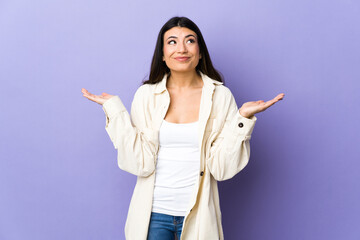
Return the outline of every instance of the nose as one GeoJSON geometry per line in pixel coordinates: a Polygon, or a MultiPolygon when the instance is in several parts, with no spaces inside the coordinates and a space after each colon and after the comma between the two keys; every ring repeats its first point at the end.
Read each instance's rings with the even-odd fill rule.
{"type": "Polygon", "coordinates": [[[187,48],[184,42],[179,42],[177,46],[177,51],[180,52],[187,52],[187,48]]]}

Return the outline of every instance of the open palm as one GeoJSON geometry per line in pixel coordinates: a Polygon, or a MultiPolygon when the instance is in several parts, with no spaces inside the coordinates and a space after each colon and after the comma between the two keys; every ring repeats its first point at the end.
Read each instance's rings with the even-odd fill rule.
{"type": "Polygon", "coordinates": [[[84,97],[88,98],[88,99],[97,103],[101,105],[106,101],[112,97],[114,96],[106,93],[102,93],[101,95],[96,95],[92,94],[86,90],[87,89],[82,88],[82,92],[84,97]]]}
{"type": "Polygon", "coordinates": [[[256,114],[257,113],[264,111],[271,106],[280,100],[282,100],[286,94],[282,93],[280,94],[279,94],[274,98],[270,100],[265,102],[262,100],[256,101],[252,101],[244,103],[240,109],[239,108],[240,114],[244,117],[249,118],[256,114]]]}

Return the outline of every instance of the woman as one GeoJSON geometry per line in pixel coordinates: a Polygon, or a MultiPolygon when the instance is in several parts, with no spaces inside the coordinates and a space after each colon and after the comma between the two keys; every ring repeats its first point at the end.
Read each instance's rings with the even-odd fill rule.
{"type": "Polygon", "coordinates": [[[270,101],[247,102],[238,110],[234,97],[228,88],[224,86],[220,76],[213,66],[205,42],[199,29],[192,21],[184,17],[172,17],[162,28],[159,33],[151,66],[149,80],[137,89],[131,107],[131,119],[119,97],[104,93],[95,96],[82,88],[83,96],[102,105],[106,116],[106,129],[118,153],[118,164],[120,168],[138,176],[137,181],[130,204],[125,229],[126,239],[135,240],[171,239],[196,240],[223,239],[217,182],[231,178],[246,166],[250,155],[249,141],[256,119],[255,114],[263,111],[285,96],[280,94],[270,101]]]}

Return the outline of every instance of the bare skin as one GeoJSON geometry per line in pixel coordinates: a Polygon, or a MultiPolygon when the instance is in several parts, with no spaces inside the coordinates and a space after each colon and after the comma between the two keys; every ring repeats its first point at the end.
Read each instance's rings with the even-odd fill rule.
{"type": "MultiPolygon", "coordinates": [[[[165,117],[165,120],[171,122],[176,122],[178,121],[173,119],[181,119],[178,117],[183,115],[181,114],[185,114],[189,117],[185,117],[187,121],[180,121],[179,123],[193,122],[197,121],[198,117],[194,117],[194,115],[198,116],[199,111],[199,107],[193,107],[200,104],[201,92],[194,95],[194,100],[189,101],[187,100],[183,101],[187,94],[191,94],[191,91],[187,91],[186,94],[175,91],[172,95],[174,96],[172,100],[172,106],[170,103],[169,109],[165,117]],[[185,104],[185,105],[195,105],[191,108],[184,108],[184,103],[182,102],[189,102],[192,104],[185,104]],[[194,104],[197,98],[198,104],[194,104]],[[186,114],[186,112],[190,112],[190,114],[186,114]],[[180,95],[180,97],[175,95],[180,95]]],[[[241,115],[246,118],[250,118],[257,113],[264,111],[271,106],[277,102],[283,99],[284,95],[285,94],[281,93],[274,98],[265,102],[264,100],[245,102],[239,110],[241,115]]],[[[102,93],[101,95],[95,95],[90,93],[86,89],[82,88],[83,96],[101,105],[107,100],[114,96],[106,93],[102,93]]],[[[171,92],[171,90],[168,91],[171,92]]]]}
{"type": "MultiPolygon", "coordinates": [[[[201,58],[196,33],[187,28],[179,27],[175,27],[170,29],[164,34],[163,59],[171,72],[169,79],[167,79],[167,89],[170,95],[170,105],[164,120],[169,122],[180,123],[186,123],[198,121],[199,116],[200,102],[203,83],[201,76],[198,75],[195,68],[201,58]],[[186,59],[180,59],[178,57],[186,57],[186,59]]],[[[240,114],[246,118],[250,118],[260,112],[264,111],[277,102],[283,99],[286,94],[280,93],[273,99],[266,101],[262,100],[256,101],[252,101],[244,103],[239,110],[240,114]]],[[[83,96],[101,105],[113,96],[106,93],[99,95],[95,95],[82,88],[83,96]]]]}
{"type": "Polygon", "coordinates": [[[200,103],[203,83],[200,78],[201,83],[198,83],[202,85],[200,85],[189,88],[184,89],[173,87],[167,87],[170,97],[170,105],[168,110],[164,119],[169,122],[178,123],[185,123],[194,122],[199,119],[200,103]]]}

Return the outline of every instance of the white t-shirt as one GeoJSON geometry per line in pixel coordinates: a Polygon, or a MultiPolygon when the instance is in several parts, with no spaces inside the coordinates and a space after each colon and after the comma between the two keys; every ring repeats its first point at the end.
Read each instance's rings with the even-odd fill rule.
{"type": "Polygon", "coordinates": [[[198,122],[186,123],[173,123],[163,120],[162,124],[159,131],[159,150],[157,158],[155,177],[155,185],[154,190],[152,212],[161,213],[176,216],[185,216],[189,206],[190,202],[199,173],[200,169],[200,157],[198,133],[198,122]]]}

